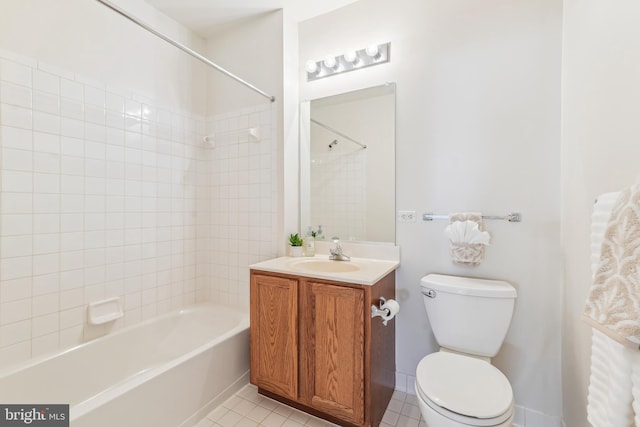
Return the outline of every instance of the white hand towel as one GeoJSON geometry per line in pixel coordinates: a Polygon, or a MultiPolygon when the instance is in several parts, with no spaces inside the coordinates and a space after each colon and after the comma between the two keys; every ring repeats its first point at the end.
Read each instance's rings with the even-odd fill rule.
{"type": "Polygon", "coordinates": [[[450,249],[453,262],[464,265],[477,266],[482,262],[484,255],[484,247],[490,242],[490,236],[488,232],[482,231],[482,213],[472,212],[470,213],[452,213],[449,215],[450,223],[445,230],[445,234],[450,240],[450,249]]]}

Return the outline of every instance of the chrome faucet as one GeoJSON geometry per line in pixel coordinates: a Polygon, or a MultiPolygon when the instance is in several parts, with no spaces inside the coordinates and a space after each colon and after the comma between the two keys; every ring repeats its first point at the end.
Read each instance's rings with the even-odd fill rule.
{"type": "Polygon", "coordinates": [[[350,257],[344,254],[342,248],[340,244],[340,239],[337,237],[333,237],[332,239],[335,245],[335,247],[330,249],[330,253],[329,260],[344,261],[350,261],[350,257]]]}

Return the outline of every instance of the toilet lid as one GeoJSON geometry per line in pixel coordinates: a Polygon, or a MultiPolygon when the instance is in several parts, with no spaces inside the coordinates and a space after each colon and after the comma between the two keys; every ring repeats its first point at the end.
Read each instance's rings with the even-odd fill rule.
{"type": "Polygon", "coordinates": [[[418,364],[416,376],[416,382],[426,397],[436,404],[450,411],[466,416],[478,418],[495,418],[504,414],[511,406],[513,399],[513,394],[511,386],[505,375],[489,363],[479,359],[441,351],[424,357],[418,364]]]}

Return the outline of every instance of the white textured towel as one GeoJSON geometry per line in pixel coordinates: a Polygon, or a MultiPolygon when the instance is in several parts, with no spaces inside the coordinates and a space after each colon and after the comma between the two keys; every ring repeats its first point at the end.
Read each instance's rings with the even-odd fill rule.
{"type": "MultiPolygon", "coordinates": [[[[593,427],[627,427],[640,426],[640,353],[626,347],[594,328],[592,338],[591,369],[587,408],[588,420],[593,427]]],[[[591,232],[592,275],[597,273],[600,258],[602,243],[611,212],[618,198],[619,192],[603,194],[599,197],[593,209],[591,232]]]]}
{"type": "MultiPolygon", "coordinates": [[[[584,309],[584,320],[613,339],[628,347],[636,350],[640,349],[640,185],[634,185],[620,192],[611,212],[601,242],[598,264],[584,309]]],[[[604,215],[599,215],[597,219],[599,224],[604,215]]]]}

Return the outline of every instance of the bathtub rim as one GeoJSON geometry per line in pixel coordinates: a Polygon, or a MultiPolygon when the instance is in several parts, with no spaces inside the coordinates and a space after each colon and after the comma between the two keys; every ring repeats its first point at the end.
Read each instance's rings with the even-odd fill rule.
{"type": "MultiPolygon", "coordinates": [[[[117,336],[136,328],[140,328],[160,320],[178,315],[201,308],[208,308],[223,307],[226,309],[232,310],[242,315],[240,323],[230,330],[212,340],[210,340],[171,361],[169,364],[176,360],[178,360],[189,354],[198,354],[213,341],[219,341],[221,336],[228,337],[231,331],[237,332],[249,327],[249,312],[240,308],[212,302],[199,302],[201,303],[192,304],[185,307],[155,316],[129,326],[125,326],[112,333],[108,333],[85,342],[58,351],[53,353],[49,353],[26,360],[0,369],[0,380],[18,372],[59,357],[73,351],[87,346],[102,338],[117,336]]],[[[88,325],[85,318],[84,328],[88,325]]]]}

